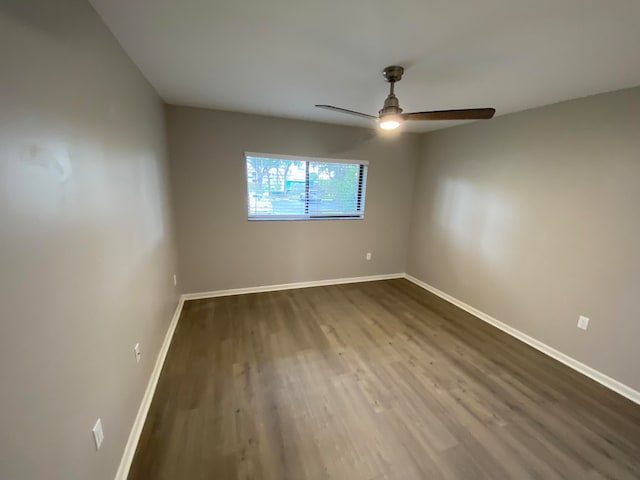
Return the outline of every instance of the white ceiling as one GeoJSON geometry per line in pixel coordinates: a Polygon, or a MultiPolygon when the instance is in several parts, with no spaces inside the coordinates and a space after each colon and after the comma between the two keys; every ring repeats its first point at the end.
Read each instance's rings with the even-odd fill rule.
{"type": "MultiPolygon", "coordinates": [[[[640,0],[197,0],[90,0],[139,68],[167,103],[366,126],[369,121],[314,108],[315,103],[325,103],[376,115],[389,89],[381,74],[382,68],[393,63],[405,66],[405,75],[395,90],[405,111],[494,106],[498,115],[583,96],[640,85],[640,0]]],[[[421,122],[417,130],[424,131],[449,126],[452,122],[421,122]]]]}

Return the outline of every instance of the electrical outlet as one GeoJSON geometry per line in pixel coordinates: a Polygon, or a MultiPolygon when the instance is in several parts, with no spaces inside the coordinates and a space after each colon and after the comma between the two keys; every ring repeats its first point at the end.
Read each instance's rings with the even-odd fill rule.
{"type": "Polygon", "coordinates": [[[138,363],[140,362],[141,352],[139,343],[136,343],[134,347],[134,351],[137,364],[138,363]]]}
{"type": "Polygon", "coordinates": [[[578,321],[578,325],[577,323],[578,328],[585,330],[587,330],[589,322],[589,318],[588,318],[584,316],[580,315],[578,321]]]}
{"type": "Polygon", "coordinates": [[[104,439],[103,427],[102,426],[101,420],[99,417],[98,419],[92,430],[96,448],[96,450],[99,450],[104,439]]]}
{"type": "Polygon", "coordinates": [[[173,282],[174,286],[177,286],[177,276],[174,272],[173,277],[173,282]]]}
{"type": "Polygon", "coordinates": [[[372,256],[371,252],[367,252],[366,255],[366,260],[369,261],[371,260],[372,256]]]}

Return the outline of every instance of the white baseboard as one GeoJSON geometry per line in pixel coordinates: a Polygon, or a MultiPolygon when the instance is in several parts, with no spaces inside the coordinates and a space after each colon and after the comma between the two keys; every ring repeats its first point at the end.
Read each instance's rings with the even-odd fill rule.
{"type": "Polygon", "coordinates": [[[436,288],[406,273],[405,278],[415,284],[469,313],[501,330],[536,349],[573,369],[634,402],[640,405],[640,392],[596,370],[553,348],[546,344],[535,339],[512,327],[475,308],[436,288]]]}
{"type": "Polygon", "coordinates": [[[184,305],[184,300],[181,296],[166,334],[158,355],[140,406],[133,425],[118,469],[114,480],[127,480],[128,475],[142,431],[147,416],[157,385],[174,333],[184,305]]]}
{"type": "Polygon", "coordinates": [[[405,277],[405,273],[396,273],[392,274],[388,274],[342,278],[313,281],[271,285],[252,287],[221,290],[205,292],[186,294],[182,296],[183,300],[193,300],[244,294],[265,292],[294,289],[322,286],[334,285],[372,281],[385,280],[405,277]]]}

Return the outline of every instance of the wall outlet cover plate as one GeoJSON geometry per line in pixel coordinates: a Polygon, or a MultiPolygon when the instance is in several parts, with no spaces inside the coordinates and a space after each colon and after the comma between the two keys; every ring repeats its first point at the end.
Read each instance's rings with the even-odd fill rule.
{"type": "Polygon", "coordinates": [[[577,323],[578,328],[585,330],[587,330],[589,322],[589,318],[584,316],[580,315],[578,321],[578,325],[577,323]]]}
{"type": "Polygon", "coordinates": [[[97,450],[99,450],[104,439],[103,429],[102,426],[101,419],[99,418],[93,428],[92,431],[94,438],[96,449],[97,450]]]}

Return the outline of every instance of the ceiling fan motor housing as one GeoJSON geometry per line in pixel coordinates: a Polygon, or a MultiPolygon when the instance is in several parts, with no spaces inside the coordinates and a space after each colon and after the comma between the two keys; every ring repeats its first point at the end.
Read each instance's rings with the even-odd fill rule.
{"type": "Polygon", "coordinates": [[[379,117],[381,118],[385,116],[393,115],[397,115],[401,114],[403,110],[399,106],[399,102],[397,97],[393,94],[389,94],[384,103],[383,108],[379,112],[379,117]]]}

